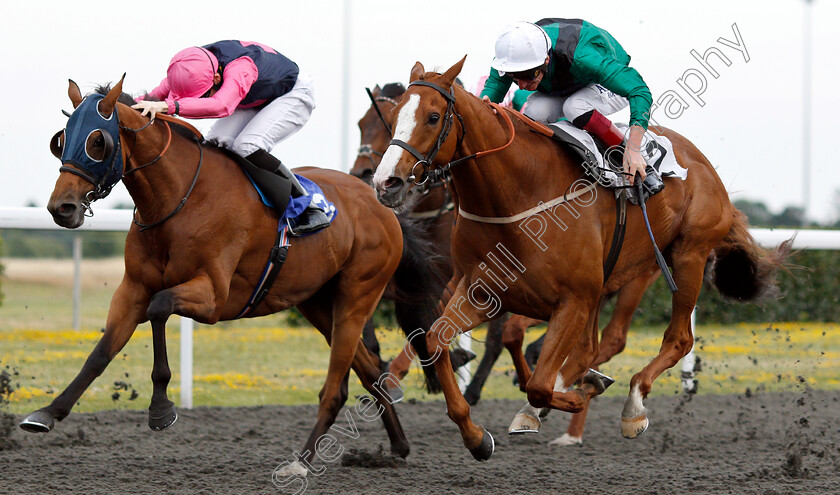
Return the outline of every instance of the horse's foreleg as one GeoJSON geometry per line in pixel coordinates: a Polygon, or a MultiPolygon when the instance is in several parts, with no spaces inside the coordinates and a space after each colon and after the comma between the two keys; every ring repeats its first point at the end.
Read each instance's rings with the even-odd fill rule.
{"type": "Polygon", "coordinates": [[[504,315],[490,321],[488,325],[487,335],[485,341],[485,352],[474,376],[470,383],[465,390],[464,397],[469,405],[474,405],[479,401],[482,389],[492,370],[493,366],[498,359],[504,347],[502,341],[502,334],[505,322],[507,317],[504,315]]]}
{"type": "Polygon", "coordinates": [[[53,428],[55,420],[63,420],[95,378],[99,376],[130,339],[139,323],[145,320],[146,301],[138,298],[145,293],[143,287],[132,285],[124,279],[112,298],[104,334],[89,356],[75,379],[46,407],[32,413],[23,420],[20,425],[23,430],[35,432],[48,432],[53,428]]]}
{"type": "Polygon", "coordinates": [[[176,313],[212,322],[217,318],[221,308],[216,303],[216,297],[211,280],[205,276],[192,279],[185,283],[157,293],[152,297],[147,310],[147,315],[152,327],[153,353],[153,365],[151,377],[153,384],[153,392],[149,409],[149,426],[152,430],[161,431],[170,427],[177,419],[177,413],[174,404],[167,396],[167,388],[171,377],[166,346],[166,322],[171,315],[176,313]]]}
{"type": "Polygon", "coordinates": [[[597,385],[586,380],[580,388],[570,390],[570,386],[581,377],[594,358],[597,351],[597,329],[593,330],[597,321],[597,301],[589,301],[571,295],[564,299],[564,304],[555,310],[549,322],[545,340],[536,368],[526,387],[529,405],[539,408],[549,407],[570,412],[578,412],[582,409],[587,399],[599,394],[603,391],[597,385]]]}
{"type": "Polygon", "coordinates": [[[441,316],[426,334],[426,342],[437,372],[445,398],[448,415],[458,426],[465,446],[469,449],[474,458],[481,461],[489,459],[495,449],[492,436],[482,427],[473,423],[470,417],[470,408],[460,391],[449,356],[449,346],[462,332],[471,330],[488,319],[486,313],[477,309],[468,299],[468,288],[464,279],[461,279],[441,316]]]}
{"type": "Polygon", "coordinates": [[[673,366],[692,349],[693,339],[690,318],[700,292],[708,251],[702,251],[685,240],[678,240],[672,247],[673,273],[675,281],[679,290],[672,295],[672,315],[670,324],[665,332],[659,353],[644,369],[632,377],[630,384],[630,392],[623,409],[621,419],[621,431],[624,438],[636,438],[646,430],[649,424],[643,401],[650,391],[654,380],[664,371],[673,366]],[[692,251],[680,252],[680,246],[692,251]]]}
{"type": "MultiPolygon", "coordinates": [[[[528,393],[528,401],[515,416],[508,430],[510,434],[538,432],[541,424],[540,418],[545,417],[551,408],[577,413],[585,410],[591,398],[601,393],[611,384],[613,380],[593,374],[585,378],[580,388],[571,390],[569,386],[584,374],[597,352],[598,333],[597,332],[598,305],[590,313],[582,330],[574,332],[575,320],[568,321],[564,320],[563,310],[555,311],[546,334],[538,363],[533,375],[525,388],[528,393]],[[547,370],[554,366],[559,368],[558,372],[544,371],[544,373],[553,373],[553,380],[548,382],[549,388],[545,386],[545,378],[537,376],[541,362],[548,362],[541,370],[547,370]],[[549,339],[553,330],[556,336],[560,329],[560,325],[565,333],[560,339],[549,339]],[[532,394],[544,394],[542,403],[535,403],[532,394]],[[558,355],[548,347],[550,340],[552,345],[558,346],[562,355],[558,355]],[[564,351],[570,342],[574,346],[572,351],[564,351]]],[[[580,303],[568,302],[564,306],[574,306],[580,303]]],[[[582,306],[577,311],[585,311],[582,306]]]]}

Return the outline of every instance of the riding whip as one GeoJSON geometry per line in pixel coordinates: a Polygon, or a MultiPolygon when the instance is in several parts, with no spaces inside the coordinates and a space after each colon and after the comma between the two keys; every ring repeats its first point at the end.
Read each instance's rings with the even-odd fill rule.
{"type": "Polygon", "coordinates": [[[647,213],[644,194],[643,193],[643,182],[637,172],[634,179],[634,189],[637,196],[647,230],[651,239],[653,246],[657,263],[663,275],[671,293],[675,293],[678,289],[671,273],[656,243],[650,224],[647,213]]]}

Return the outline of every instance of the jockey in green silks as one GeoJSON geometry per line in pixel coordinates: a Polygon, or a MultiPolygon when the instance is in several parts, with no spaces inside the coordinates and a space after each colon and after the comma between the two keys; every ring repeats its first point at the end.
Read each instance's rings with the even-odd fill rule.
{"type": "Polygon", "coordinates": [[[521,90],[535,91],[528,98],[523,113],[539,122],[553,123],[565,117],[577,127],[588,131],[609,147],[625,144],[623,166],[631,185],[636,172],[644,179],[646,164],[640,152],[643,135],[648,125],[652,101],[651,92],[639,73],[629,65],[630,57],[616,40],[606,31],[580,19],[547,18],[536,22],[518,22],[508,26],[497,39],[491,73],[481,93],[484,99],[498,103],[503,99],[512,83],[516,83],[521,90]],[[626,141],[624,135],[606,116],[630,106],[630,131],[626,141]]]}

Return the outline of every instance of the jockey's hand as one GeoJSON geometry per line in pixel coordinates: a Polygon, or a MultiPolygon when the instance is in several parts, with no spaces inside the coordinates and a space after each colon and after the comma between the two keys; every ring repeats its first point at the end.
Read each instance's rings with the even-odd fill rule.
{"type": "Polygon", "coordinates": [[[638,125],[631,125],[630,132],[625,147],[623,163],[624,172],[626,173],[631,187],[634,183],[637,172],[643,181],[646,176],[645,167],[646,169],[646,163],[641,155],[641,144],[645,129],[638,125]]]}
{"type": "MultiPolygon", "coordinates": [[[[485,96],[482,96],[482,101],[485,103],[490,104],[491,102],[491,101],[487,95],[483,95],[485,96]]],[[[497,112],[496,108],[491,106],[491,109],[495,115],[497,112]]]]}
{"type": "Polygon", "coordinates": [[[639,174],[641,180],[644,180],[646,176],[645,167],[646,169],[646,163],[642,157],[640,152],[636,150],[633,150],[628,146],[625,152],[623,164],[624,170],[628,177],[630,185],[634,184],[636,174],[639,174]]]}
{"type": "Polygon", "coordinates": [[[143,100],[130,107],[141,111],[142,116],[150,115],[151,119],[154,119],[157,113],[167,114],[168,110],[168,104],[163,101],[149,101],[143,100]]]}

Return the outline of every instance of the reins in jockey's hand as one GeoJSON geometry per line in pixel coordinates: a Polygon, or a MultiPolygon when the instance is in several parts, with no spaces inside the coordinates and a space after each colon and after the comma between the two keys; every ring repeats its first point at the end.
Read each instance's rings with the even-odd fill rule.
{"type": "Polygon", "coordinates": [[[675,293],[678,289],[671,273],[656,243],[651,227],[647,213],[644,194],[642,189],[643,183],[638,173],[636,173],[633,187],[637,196],[645,224],[653,245],[656,261],[663,275],[671,293],[675,293]]]}

